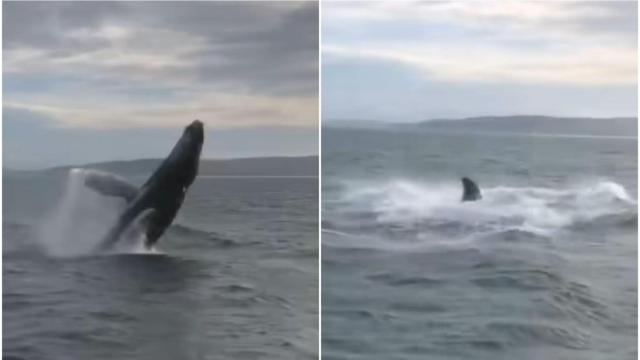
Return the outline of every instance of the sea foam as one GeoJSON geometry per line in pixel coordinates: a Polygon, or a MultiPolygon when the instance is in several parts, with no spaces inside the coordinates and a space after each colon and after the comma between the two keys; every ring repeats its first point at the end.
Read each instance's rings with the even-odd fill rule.
{"type": "Polygon", "coordinates": [[[39,242],[48,255],[62,257],[90,254],[115,222],[118,215],[124,207],[124,200],[115,198],[102,196],[87,188],[84,184],[87,174],[93,170],[75,168],[69,171],[66,185],[59,199],[39,226],[38,237],[39,242]]]}
{"type": "Polygon", "coordinates": [[[482,188],[482,200],[474,202],[461,202],[461,185],[457,183],[431,183],[406,180],[389,180],[391,181],[373,183],[351,182],[345,183],[341,197],[338,201],[338,207],[343,211],[352,212],[373,213],[378,223],[395,224],[403,224],[420,222],[427,220],[434,222],[452,222],[473,226],[483,224],[492,224],[508,228],[523,229],[536,232],[549,232],[577,224],[596,221],[600,218],[615,215],[623,215],[636,212],[637,204],[622,185],[609,181],[600,181],[582,184],[567,188],[521,187],[498,186],[482,188]]]}

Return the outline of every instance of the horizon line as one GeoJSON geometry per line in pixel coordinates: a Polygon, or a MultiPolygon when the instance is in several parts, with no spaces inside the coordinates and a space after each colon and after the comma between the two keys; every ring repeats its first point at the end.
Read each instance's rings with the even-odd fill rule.
{"type": "Polygon", "coordinates": [[[381,119],[367,118],[339,118],[335,117],[323,119],[322,118],[321,125],[326,121],[332,122],[333,121],[351,121],[374,122],[378,122],[387,123],[391,122],[400,123],[405,123],[422,122],[440,120],[453,121],[474,119],[481,118],[498,118],[521,117],[540,117],[547,118],[570,119],[595,119],[599,120],[622,119],[639,119],[637,114],[632,115],[608,116],[604,117],[592,116],[576,116],[578,115],[564,116],[547,115],[537,114],[513,114],[511,115],[479,115],[455,117],[433,117],[415,120],[390,121],[381,119]]]}
{"type": "MultiPolygon", "coordinates": [[[[167,157],[146,157],[144,158],[124,159],[108,160],[84,163],[82,164],[75,164],[57,165],[45,167],[38,167],[20,168],[3,166],[1,171],[14,171],[18,172],[25,171],[47,171],[61,169],[71,167],[82,167],[110,163],[122,163],[140,161],[154,161],[163,160],[167,157]]],[[[292,155],[258,156],[237,157],[223,158],[201,158],[200,161],[229,161],[242,160],[275,159],[296,159],[317,157],[321,156],[318,154],[311,154],[307,155],[292,155]]]]}

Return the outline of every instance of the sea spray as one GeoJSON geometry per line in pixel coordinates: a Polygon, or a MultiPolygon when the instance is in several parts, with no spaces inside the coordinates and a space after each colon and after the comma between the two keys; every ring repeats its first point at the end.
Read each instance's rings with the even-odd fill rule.
{"type": "Polygon", "coordinates": [[[471,227],[490,231],[515,229],[544,234],[587,222],[596,222],[603,217],[622,216],[626,219],[628,214],[636,214],[637,203],[620,184],[609,181],[597,181],[582,184],[569,188],[513,187],[498,186],[482,188],[484,199],[476,202],[460,202],[461,186],[457,183],[427,183],[401,179],[381,182],[343,182],[341,196],[331,205],[345,216],[357,217],[370,215],[376,224],[402,228],[408,226],[425,226],[430,227],[444,225],[471,227]]]}
{"type": "Polygon", "coordinates": [[[83,255],[91,252],[115,222],[118,215],[124,206],[124,200],[116,198],[102,196],[84,186],[86,175],[91,170],[81,169],[71,169],[69,173],[65,188],[61,196],[45,218],[39,229],[39,242],[49,255],[62,257],[83,255]]]}

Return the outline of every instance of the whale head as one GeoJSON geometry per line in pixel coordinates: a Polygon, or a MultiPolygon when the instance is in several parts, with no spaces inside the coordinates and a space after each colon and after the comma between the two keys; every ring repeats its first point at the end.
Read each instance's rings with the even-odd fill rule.
{"type": "Polygon", "coordinates": [[[164,184],[169,183],[184,189],[188,188],[193,182],[198,172],[199,161],[204,140],[204,125],[200,120],[195,120],[184,128],[182,135],[173,148],[171,152],[156,172],[146,183],[149,184],[158,181],[164,184]]]}
{"type": "Polygon", "coordinates": [[[176,169],[183,187],[187,187],[191,185],[197,175],[199,163],[204,137],[204,126],[202,122],[195,119],[192,123],[185,127],[183,134],[170,155],[170,159],[175,157],[175,166],[179,167],[176,169]]]}
{"type": "Polygon", "coordinates": [[[198,144],[201,146],[203,142],[204,138],[204,127],[203,123],[199,120],[195,120],[187,126],[186,126],[183,132],[182,138],[186,138],[190,142],[194,144],[198,144]]]}

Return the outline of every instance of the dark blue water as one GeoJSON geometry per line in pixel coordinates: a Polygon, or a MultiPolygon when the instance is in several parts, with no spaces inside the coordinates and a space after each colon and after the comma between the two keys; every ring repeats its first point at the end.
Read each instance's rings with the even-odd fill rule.
{"type": "Polygon", "coordinates": [[[585,137],[559,137],[492,134],[414,132],[395,130],[324,129],[323,133],[322,182],[322,334],[323,358],[333,359],[637,359],[637,139],[585,137]],[[464,175],[476,180],[483,191],[482,201],[460,203],[462,189],[459,180],[464,175]]]}
{"type": "MultiPolygon", "coordinates": [[[[199,177],[189,191],[182,209],[173,225],[159,242],[155,254],[90,255],[78,253],[88,239],[77,236],[81,232],[71,231],[75,239],[59,239],[60,229],[55,229],[50,219],[59,219],[60,203],[68,186],[67,177],[32,175],[9,176],[5,174],[3,186],[4,197],[3,240],[3,336],[4,356],[23,359],[286,359],[317,358],[318,339],[317,178],[221,178],[199,177]]],[[[86,221],[75,224],[74,231],[91,222],[95,226],[105,219],[96,218],[96,207],[85,203],[82,212],[73,216],[86,221]]]]}

